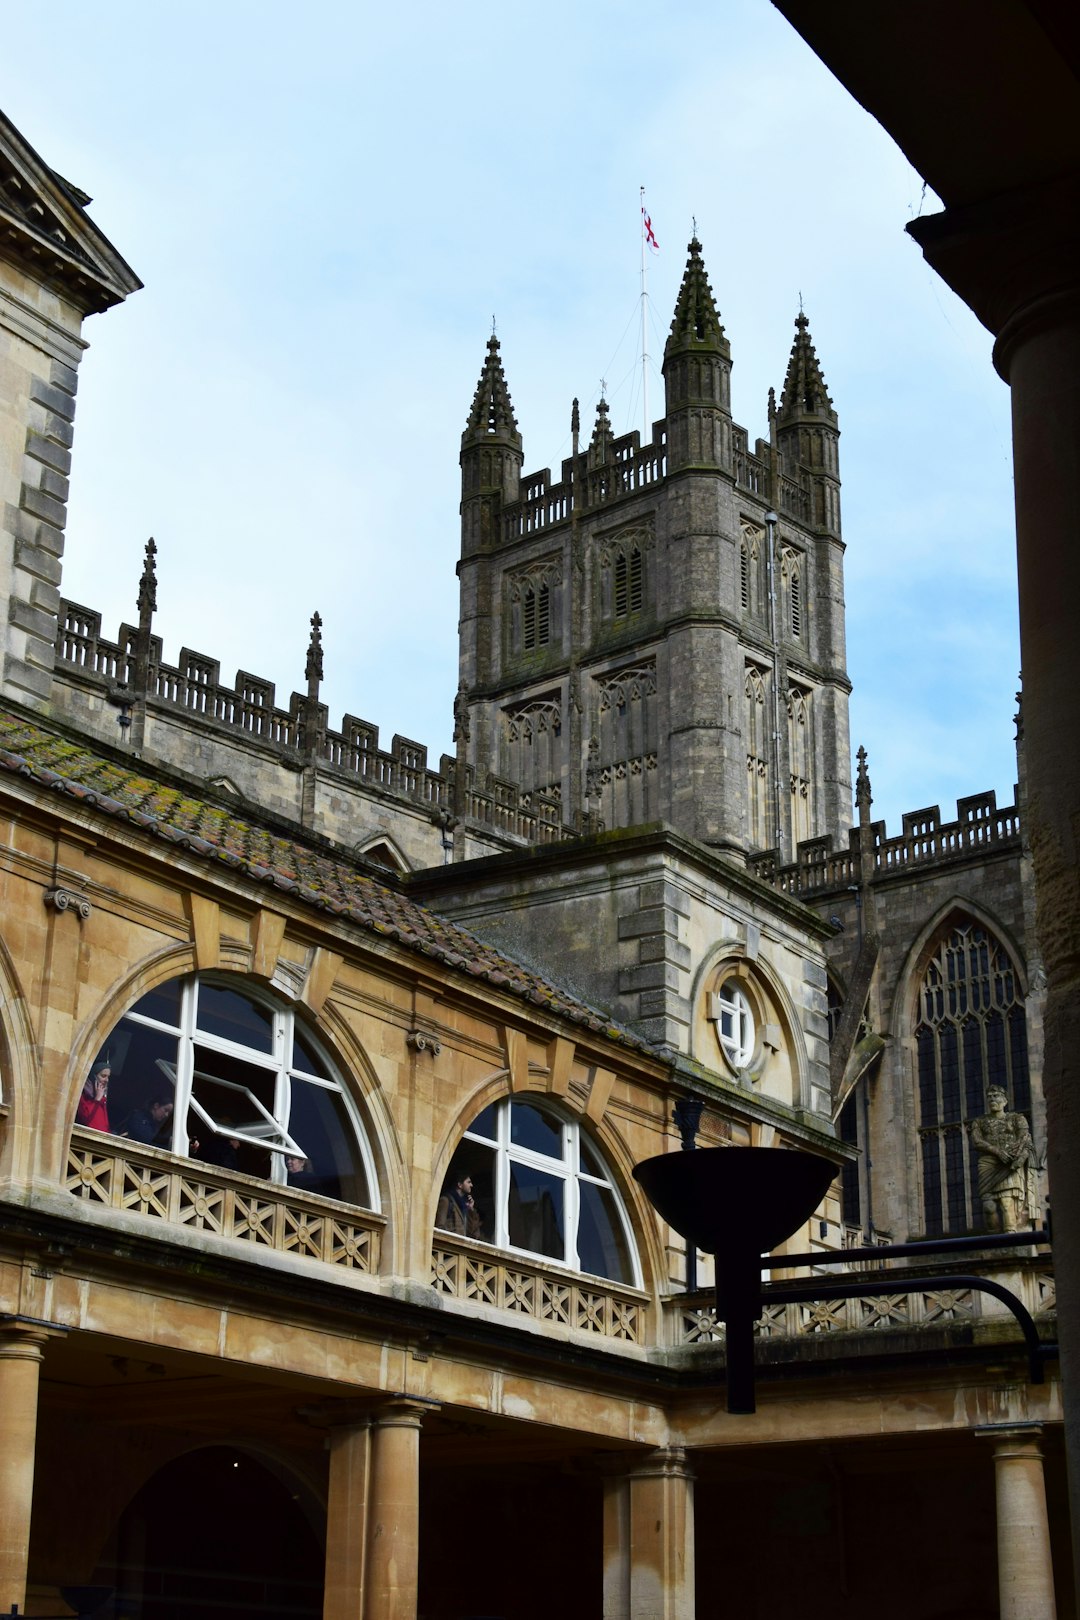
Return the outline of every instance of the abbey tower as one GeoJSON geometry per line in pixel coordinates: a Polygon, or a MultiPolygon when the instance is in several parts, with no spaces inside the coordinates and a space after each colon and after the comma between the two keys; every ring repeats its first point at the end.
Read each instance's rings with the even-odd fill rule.
{"type": "Polygon", "coordinates": [[[848,832],[851,811],[837,421],[803,313],[799,315],[779,406],[770,392],[769,439],[749,448],[748,433],[730,417],[731,352],[695,238],[689,252],[664,357],[666,412],[645,446],[636,432],[616,438],[602,398],[588,443],[582,442],[577,404],[573,411],[573,450],[555,483],[547,469],[522,477],[522,445],[496,338],[491,338],[462,441],[461,658],[458,712],[469,764],[520,784],[530,795],[559,804],[564,823],[582,828],[625,827],[660,820],[711,846],[748,854],[771,848],[790,861],[800,839],[848,832]]]}

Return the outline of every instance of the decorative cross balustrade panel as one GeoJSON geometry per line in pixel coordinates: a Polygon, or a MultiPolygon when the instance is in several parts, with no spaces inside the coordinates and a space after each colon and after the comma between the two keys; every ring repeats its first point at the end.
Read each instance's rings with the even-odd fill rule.
{"type": "MultiPolygon", "coordinates": [[[[881,1293],[866,1297],[780,1304],[769,1304],[767,1294],[762,1316],[755,1326],[756,1337],[764,1339],[794,1338],[838,1332],[862,1333],[900,1329],[907,1330],[980,1320],[1010,1321],[999,1304],[971,1289],[935,1288],[932,1280],[908,1293],[893,1293],[883,1279],[881,1293]]],[[[717,1322],[714,1309],[703,1300],[681,1302],[676,1298],[665,1302],[670,1326],[674,1325],[674,1343],[724,1342],[725,1326],[717,1322]]],[[[1020,1272],[1011,1270],[1004,1276],[985,1267],[978,1268],[1014,1289],[1035,1319],[1053,1312],[1056,1298],[1052,1273],[1045,1266],[1020,1272]]],[[[821,1279],[824,1294],[831,1280],[840,1283],[846,1273],[837,1272],[821,1279]]],[[[897,1272],[898,1283],[904,1274],[897,1272]]]]}
{"type": "Polygon", "coordinates": [[[645,1340],[646,1298],[598,1279],[585,1279],[537,1266],[467,1242],[459,1245],[441,1234],[432,1251],[431,1282],[436,1291],[457,1299],[524,1315],[536,1321],[569,1328],[611,1340],[640,1344],[645,1340]]]}
{"type": "Polygon", "coordinates": [[[210,1232],[222,1237],[363,1272],[378,1270],[382,1224],[381,1218],[246,1177],[220,1177],[193,1160],[180,1166],[170,1156],[113,1143],[109,1138],[75,1128],[69,1152],[65,1186],[75,1197],[113,1209],[137,1213],[175,1226],[210,1232]]]}

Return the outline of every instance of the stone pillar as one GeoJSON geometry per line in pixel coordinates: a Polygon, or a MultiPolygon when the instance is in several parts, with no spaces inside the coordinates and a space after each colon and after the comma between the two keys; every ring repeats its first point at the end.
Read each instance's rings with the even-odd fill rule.
{"type": "MultiPolygon", "coordinates": [[[[693,1476],[682,1448],[659,1449],[631,1470],[629,1478],[629,1595],[628,1620],[694,1620],[695,1605],[694,1570],[693,1476]]],[[[605,1502],[605,1554],[607,1550],[607,1506],[605,1502]]]]}
{"type": "Polygon", "coordinates": [[[334,1428],[329,1435],[330,1459],[323,1620],[363,1620],[371,1460],[371,1425],[365,1422],[334,1428]]]}
{"type": "Polygon", "coordinates": [[[1040,1439],[1042,1426],[1035,1424],[985,1426],[977,1431],[994,1442],[997,1519],[997,1543],[1000,1620],[1055,1620],[1056,1606],[1040,1439]]]}
{"type": "Polygon", "coordinates": [[[376,1411],[371,1439],[365,1581],[366,1601],[362,1620],[416,1620],[419,1538],[419,1433],[424,1414],[432,1409],[429,1404],[402,1397],[386,1403],[376,1411]]]}
{"type": "Polygon", "coordinates": [[[605,1478],[603,1489],[603,1593],[602,1620],[630,1620],[631,1555],[630,1548],[630,1483],[628,1477],[621,1475],[605,1478]]]}
{"type": "Polygon", "coordinates": [[[1080,180],[1070,173],[914,220],[908,227],[929,262],[996,336],[993,364],[1011,388],[1026,773],[1024,841],[1031,851],[1035,880],[1037,936],[1046,974],[1043,1082],[1047,1113],[1047,1158],[1053,1211],[1057,1304],[1076,1577],[1080,1584],[1080,1180],[1074,1172],[1080,1147],[1080,1098],[1073,1073],[1080,1036],[1080,827],[1075,813],[1080,797],[1080,638],[1076,633],[1075,603],[1080,584],[1080,548],[1076,543],[1077,488],[1080,475],[1080,273],[1076,251],[1080,203],[1080,180]]]}
{"type": "Polygon", "coordinates": [[[34,1474],[39,1376],[48,1329],[10,1324],[0,1329],[0,1614],[9,1614],[16,1603],[24,1613],[34,1474]]]}

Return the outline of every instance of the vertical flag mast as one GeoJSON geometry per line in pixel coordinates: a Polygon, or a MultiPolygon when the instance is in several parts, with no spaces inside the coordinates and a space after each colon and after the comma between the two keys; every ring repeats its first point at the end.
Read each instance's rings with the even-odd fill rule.
{"type": "Polygon", "coordinates": [[[644,200],[644,185],[639,190],[642,222],[641,235],[641,327],[643,390],[643,426],[642,445],[648,444],[650,437],[650,429],[648,399],[648,334],[647,311],[647,247],[656,253],[660,250],[644,200]]]}

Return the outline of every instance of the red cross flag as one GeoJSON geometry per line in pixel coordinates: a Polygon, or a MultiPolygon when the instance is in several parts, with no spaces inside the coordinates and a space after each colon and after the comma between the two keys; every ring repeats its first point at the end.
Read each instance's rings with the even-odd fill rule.
{"type": "Polygon", "coordinates": [[[659,245],[653,229],[650,216],[643,204],[642,207],[643,228],[645,241],[652,251],[659,252],[659,245]]]}

